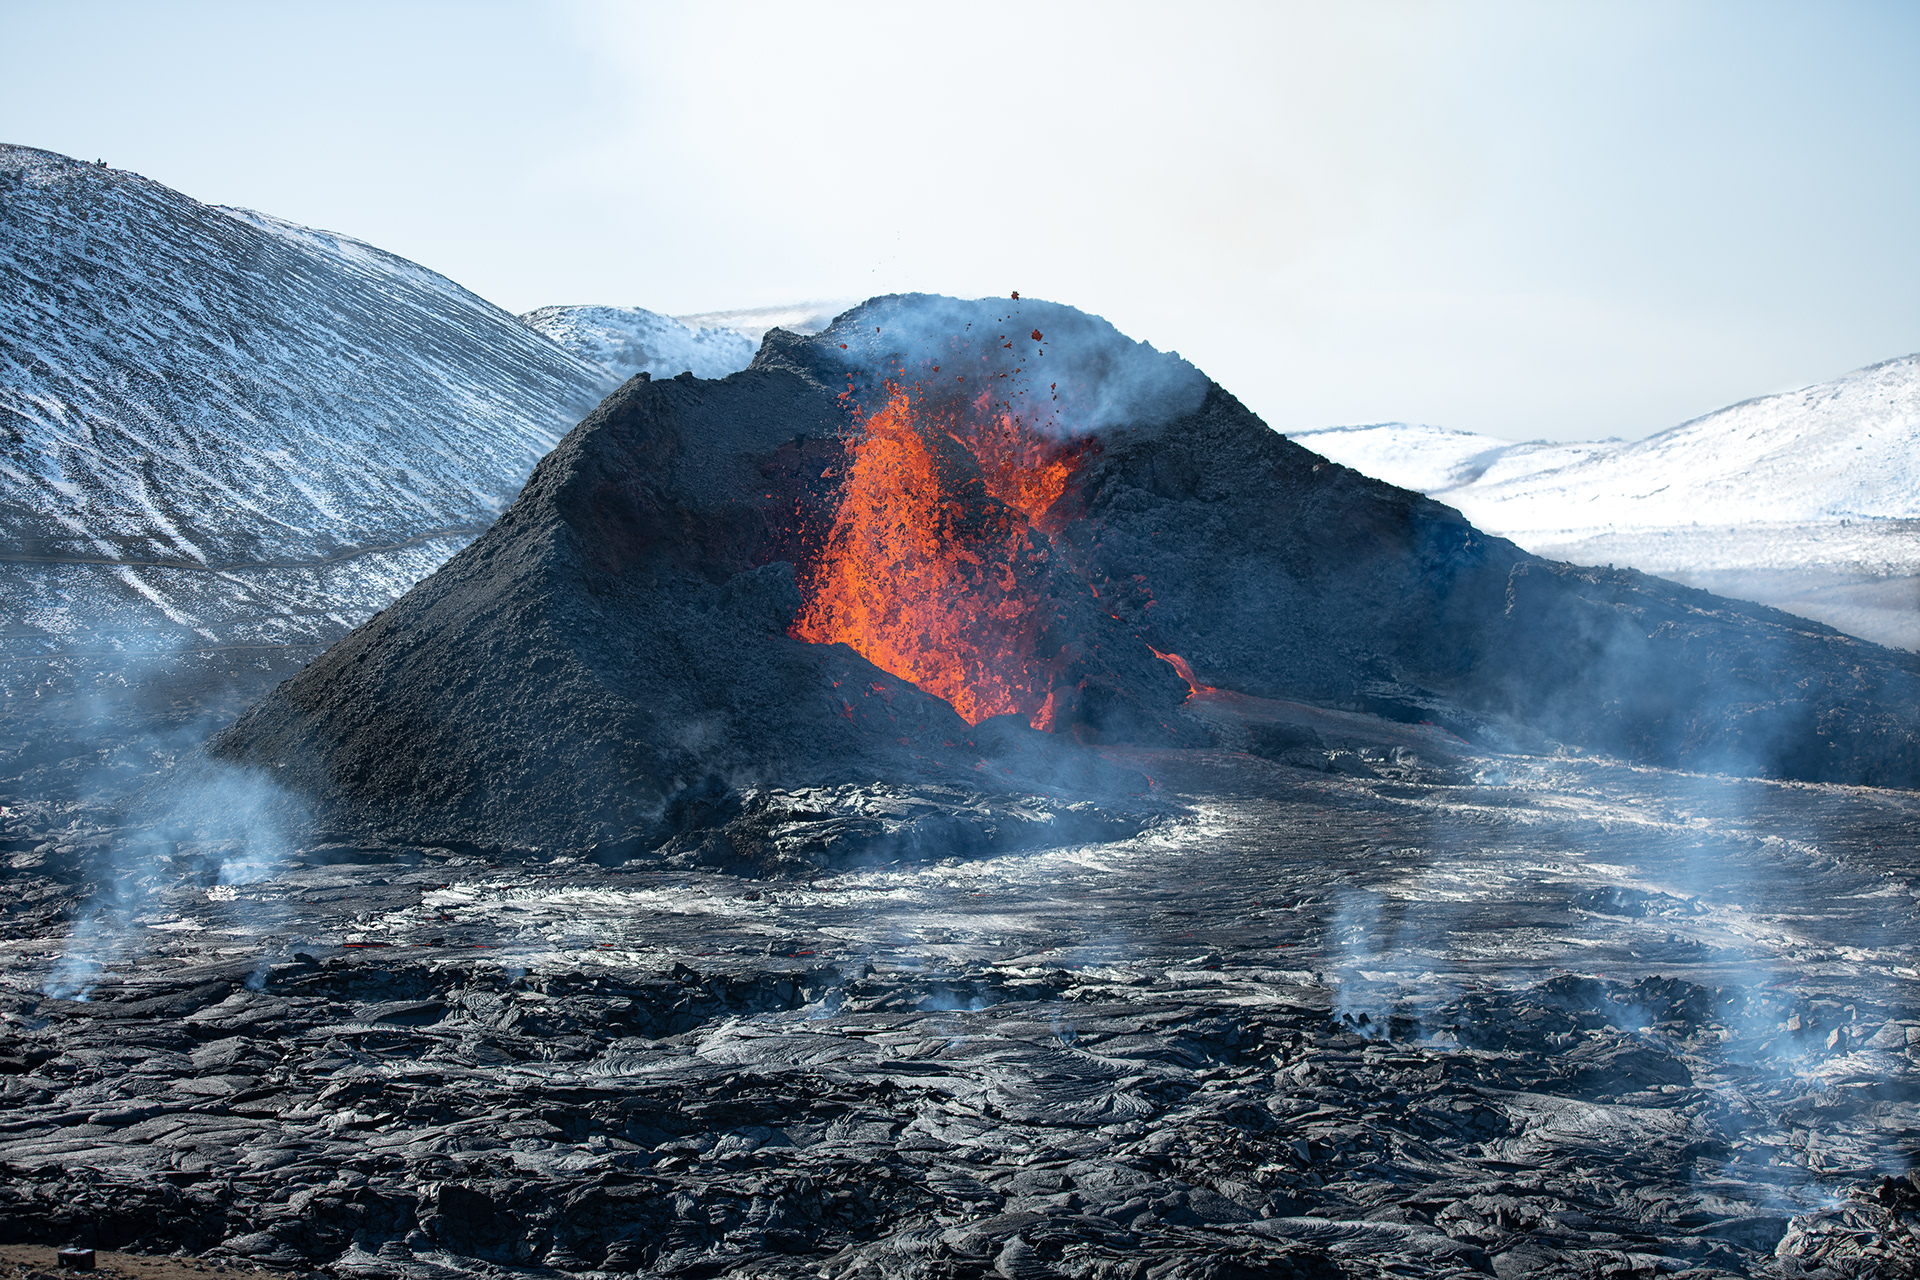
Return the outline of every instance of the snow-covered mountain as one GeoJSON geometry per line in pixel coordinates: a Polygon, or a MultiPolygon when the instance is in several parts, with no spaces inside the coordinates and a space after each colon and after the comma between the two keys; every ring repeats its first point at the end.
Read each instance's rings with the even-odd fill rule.
{"type": "Polygon", "coordinates": [[[1333,460],[1403,487],[1437,496],[1466,490],[1497,467],[1506,475],[1526,475],[1573,466],[1623,447],[1622,440],[1565,444],[1540,441],[1519,443],[1486,435],[1426,425],[1394,422],[1291,432],[1294,439],[1333,460]]]}
{"type": "Polygon", "coordinates": [[[1535,552],[1581,563],[1623,564],[1803,614],[1883,643],[1920,648],[1920,354],[1883,362],[1818,386],[1742,402],[1637,442],[1517,443],[1469,433],[1398,423],[1297,432],[1294,438],[1330,459],[1445,501],[1482,528],[1511,538],[1535,552]]]}
{"type": "Polygon", "coordinates": [[[108,649],[133,638],[192,646],[331,640],[378,609],[485,527],[555,441],[618,380],[443,277],[358,241],[238,209],[206,206],[148,179],[31,148],[0,146],[0,414],[8,444],[0,469],[0,654],[108,649]]]}
{"type": "Polygon", "coordinates": [[[521,315],[520,321],[582,359],[605,368],[618,382],[644,371],[655,377],[669,377],[687,370],[704,379],[720,378],[748,367],[758,343],[729,327],[701,327],[637,307],[583,306],[549,306],[521,315]]]}
{"type": "Polygon", "coordinates": [[[812,301],[793,304],[670,317],[636,307],[580,306],[549,306],[521,315],[520,320],[581,358],[602,366],[621,381],[643,371],[660,378],[689,370],[700,378],[719,378],[748,367],[766,332],[775,326],[805,335],[819,332],[852,303],[845,301],[812,301]]]}
{"type": "Polygon", "coordinates": [[[756,350],[766,332],[775,327],[806,335],[815,334],[830,326],[834,319],[858,303],[856,299],[824,299],[774,306],[716,311],[675,317],[686,325],[733,330],[748,339],[756,350]]]}

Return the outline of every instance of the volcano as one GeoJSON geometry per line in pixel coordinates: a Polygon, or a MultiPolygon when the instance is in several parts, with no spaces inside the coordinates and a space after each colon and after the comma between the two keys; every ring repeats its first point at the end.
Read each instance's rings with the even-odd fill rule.
{"type": "Polygon", "coordinates": [[[1201,688],[1429,723],[1486,746],[1597,751],[1664,766],[1910,788],[1920,782],[1920,666],[1912,659],[1796,617],[1629,572],[1552,563],[1475,529],[1453,509],[1331,463],[1274,432],[1196,368],[1068,307],[1028,300],[964,302],[913,294],[872,300],[811,337],[771,330],[750,368],[720,380],[634,378],[611,395],[540,463],[523,493],[482,537],[243,716],[211,744],[215,756],[260,767],[303,797],[326,826],[417,842],[648,852],[674,840],[706,805],[731,814],[752,790],[894,783],[992,789],[1091,786],[1116,795],[1145,787],[1138,774],[1089,764],[1086,748],[1206,746],[1214,733],[1189,704],[1201,688]]]}

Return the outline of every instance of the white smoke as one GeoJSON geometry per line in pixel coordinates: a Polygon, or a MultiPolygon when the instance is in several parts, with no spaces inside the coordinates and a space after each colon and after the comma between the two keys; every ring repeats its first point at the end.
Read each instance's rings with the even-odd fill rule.
{"type": "Polygon", "coordinates": [[[1026,299],[968,301],[936,295],[914,294],[879,297],[839,317],[813,344],[844,368],[856,401],[866,408],[876,408],[886,383],[904,387],[935,407],[986,404],[1005,411],[1032,430],[1055,437],[1084,436],[1125,425],[1154,426],[1197,411],[1211,384],[1201,372],[1176,353],[1164,353],[1127,337],[1105,320],[1063,305],[1026,299]]]}

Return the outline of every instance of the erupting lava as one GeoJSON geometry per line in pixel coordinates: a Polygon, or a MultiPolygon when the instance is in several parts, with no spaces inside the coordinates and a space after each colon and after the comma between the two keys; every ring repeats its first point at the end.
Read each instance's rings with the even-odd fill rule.
{"type": "Polygon", "coordinates": [[[1037,729],[1055,727],[1055,679],[1063,638],[1048,633],[1049,520],[1087,446],[1050,442],[981,395],[966,412],[938,413],[895,387],[885,405],[864,420],[844,478],[839,505],[820,558],[803,573],[804,603],[790,634],[813,643],[844,642],[881,668],[948,700],[968,723],[1016,712],[1037,729]]]}

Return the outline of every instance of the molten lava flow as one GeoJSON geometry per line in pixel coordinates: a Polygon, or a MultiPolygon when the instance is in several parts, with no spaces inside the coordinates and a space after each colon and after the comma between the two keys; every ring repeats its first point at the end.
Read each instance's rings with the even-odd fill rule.
{"type": "Polygon", "coordinates": [[[1049,555],[1044,521],[1065,491],[1083,450],[1049,443],[980,399],[970,413],[934,414],[895,388],[886,404],[866,419],[846,470],[839,505],[821,557],[801,574],[804,602],[791,634],[814,643],[845,642],[876,665],[949,701],[970,724],[1004,713],[1018,713],[1036,728],[1053,728],[1056,640],[1044,645],[1049,555]]]}
{"type": "Polygon", "coordinates": [[[1170,664],[1189,687],[1190,694],[1216,693],[1215,687],[1200,684],[1187,660],[1178,654],[1162,653],[1157,650],[1152,650],[1157,658],[1170,664]]]}

